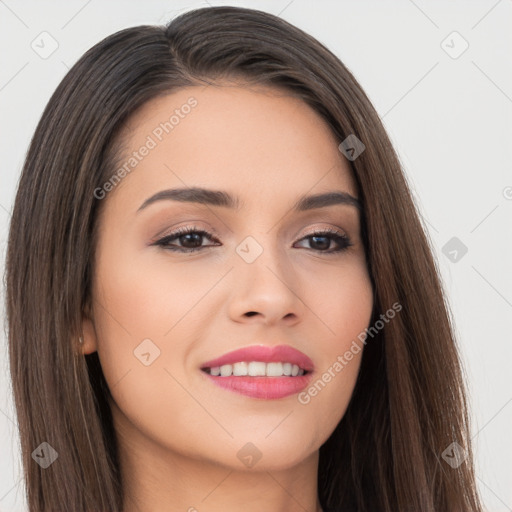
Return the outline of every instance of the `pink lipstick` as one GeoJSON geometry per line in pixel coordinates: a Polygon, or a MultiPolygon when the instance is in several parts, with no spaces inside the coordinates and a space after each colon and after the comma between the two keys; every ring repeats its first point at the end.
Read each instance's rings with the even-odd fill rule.
{"type": "Polygon", "coordinates": [[[261,345],[255,345],[230,352],[220,357],[202,364],[201,369],[208,378],[215,384],[225,389],[254,398],[263,399],[277,399],[298,393],[308,385],[314,365],[311,359],[303,353],[286,344],[272,347],[261,345]]]}

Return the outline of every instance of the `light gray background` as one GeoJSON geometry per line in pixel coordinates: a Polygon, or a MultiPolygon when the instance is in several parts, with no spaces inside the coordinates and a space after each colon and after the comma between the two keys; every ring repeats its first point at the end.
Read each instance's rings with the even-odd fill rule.
{"type": "MultiPolygon", "coordinates": [[[[489,512],[512,511],[512,398],[510,321],[512,317],[512,173],[511,165],[512,129],[512,0],[429,2],[424,0],[370,1],[315,1],[294,0],[230,2],[168,1],[59,1],[47,2],[0,0],[0,98],[1,126],[0,149],[0,244],[3,272],[8,225],[17,182],[28,143],[48,99],[68,69],[88,48],[119,29],[142,24],[163,24],[180,12],[209,5],[236,5],[256,8],[277,14],[316,37],[338,55],[358,79],[379,112],[400,155],[429,232],[453,310],[469,384],[479,486],[489,512]],[[32,41],[48,50],[52,42],[43,32],[47,31],[59,46],[46,60],[31,48],[32,41]],[[463,256],[442,248],[454,236],[469,249],[463,256]]],[[[21,480],[18,439],[8,377],[7,346],[3,332],[0,339],[0,511],[26,511],[21,480]]],[[[5,309],[0,320],[5,330],[5,309]]]]}

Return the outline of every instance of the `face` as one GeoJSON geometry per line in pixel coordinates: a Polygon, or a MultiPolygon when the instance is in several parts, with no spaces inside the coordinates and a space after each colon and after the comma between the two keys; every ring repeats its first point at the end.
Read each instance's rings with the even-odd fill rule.
{"type": "Polygon", "coordinates": [[[362,350],[353,343],[370,322],[373,295],[360,234],[360,212],[350,197],[357,198],[357,190],[349,167],[338,149],[338,142],[320,117],[303,101],[273,89],[227,85],[187,88],[148,103],[129,120],[124,139],[125,157],[118,169],[126,169],[96,193],[104,201],[96,252],[92,317],[84,321],[84,353],[97,350],[111,394],[114,424],[128,442],[141,439],[163,456],[208,461],[243,470],[245,454],[261,457],[257,463],[260,469],[285,469],[314,454],[330,435],[346,411],[358,374],[362,350]],[[269,350],[240,355],[239,362],[265,362],[265,356],[278,346],[301,352],[275,352],[274,365],[237,365],[238,372],[297,372],[287,364],[312,365],[304,375],[226,377],[232,367],[217,370],[223,374],[215,377],[202,368],[209,362],[237,349],[258,347],[269,350]],[[161,191],[194,187],[224,193],[215,195],[156,195],[161,191]],[[305,204],[301,198],[337,192],[337,200],[305,204]]]}

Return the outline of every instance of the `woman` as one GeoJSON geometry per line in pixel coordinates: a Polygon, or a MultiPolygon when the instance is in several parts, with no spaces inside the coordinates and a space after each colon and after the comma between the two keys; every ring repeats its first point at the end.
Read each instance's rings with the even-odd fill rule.
{"type": "Polygon", "coordinates": [[[140,26],[118,32],[91,48],[67,74],[48,104],[30,146],[14,207],[7,254],[7,303],[11,369],[30,510],[117,511],[208,510],[411,511],[481,511],[474,478],[465,395],[458,354],[436,267],[397,157],[377,115],[364,92],[344,65],[316,40],[277,17],[259,11],[232,7],[216,7],[188,12],[164,27],[140,26]]]}

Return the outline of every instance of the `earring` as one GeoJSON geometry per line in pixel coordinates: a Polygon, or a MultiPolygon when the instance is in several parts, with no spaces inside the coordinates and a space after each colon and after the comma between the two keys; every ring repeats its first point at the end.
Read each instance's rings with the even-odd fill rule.
{"type": "Polygon", "coordinates": [[[84,341],[83,340],[82,336],[79,336],[79,344],[83,344],[84,341]]]}

